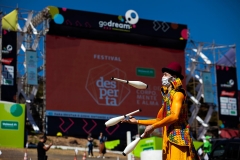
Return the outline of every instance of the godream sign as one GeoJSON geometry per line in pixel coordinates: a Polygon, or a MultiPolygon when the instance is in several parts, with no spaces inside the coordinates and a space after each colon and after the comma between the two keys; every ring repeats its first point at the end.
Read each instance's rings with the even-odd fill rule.
{"type": "Polygon", "coordinates": [[[113,30],[126,31],[136,27],[137,22],[139,21],[139,17],[137,12],[133,10],[129,10],[125,13],[125,17],[121,16],[117,16],[119,17],[115,19],[117,20],[100,21],[99,22],[99,26],[100,28],[113,30]]]}

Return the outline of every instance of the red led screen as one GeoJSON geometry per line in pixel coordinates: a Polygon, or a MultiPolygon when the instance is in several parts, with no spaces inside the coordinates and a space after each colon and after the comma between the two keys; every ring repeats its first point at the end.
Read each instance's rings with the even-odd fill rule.
{"type": "Polygon", "coordinates": [[[68,115],[71,116],[80,117],[81,113],[85,114],[84,118],[88,118],[92,113],[100,116],[113,115],[122,115],[133,111],[141,107],[142,112],[135,115],[146,117],[155,117],[161,105],[161,95],[159,91],[161,86],[161,76],[162,78],[161,68],[165,66],[172,61],[178,61],[183,67],[183,73],[185,69],[184,56],[184,51],[144,46],[102,41],[82,39],[64,37],[47,35],[46,56],[46,104],[47,114],[58,116],[54,111],[61,111],[62,116],[66,116],[68,112],[75,113],[79,113],[79,115],[68,115]],[[149,88],[145,90],[140,90],[126,84],[111,80],[111,77],[135,81],[141,81],[149,85],[149,88]]]}

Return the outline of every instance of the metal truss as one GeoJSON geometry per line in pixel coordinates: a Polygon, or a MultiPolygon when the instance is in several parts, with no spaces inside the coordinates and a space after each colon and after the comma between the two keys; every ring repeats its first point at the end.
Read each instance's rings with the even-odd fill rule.
{"type": "MultiPolygon", "coordinates": [[[[215,108],[215,106],[218,106],[216,79],[216,72],[215,70],[216,62],[226,54],[231,48],[235,49],[235,45],[218,45],[214,43],[210,43],[198,42],[191,40],[190,39],[185,50],[186,73],[187,74],[186,81],[186,86],[193,82],[191,81],[195,81],[198,83],[193,83],[194,87],[194,93],[186,92],[192,102],[192,104],[190,108],[191,116],[189,119],[189,124],[192,125],[196,119],[201,125],[198,129],[198,134],[197,139],[204,139],[206,133],[209,127],[208,123],[215,108]],[[203,83],[202,78],[202,72],[210,72],[212,76],[212,93],[214,96],[214,104],[209,104],[209,109],[207,115],[203,121],[198,115],[199,110],[201,106],[200,101],[202,97],[204,99],[203,83]]],[[[231,65],[235,67],[235,63],[231,65]]]]}
{"type": "MultiPolygon", "coordinates": [[[[17,8],[18,12],[18,20],[17,43],[17,84],[18,88],[17,93],[17,97],[21,94],[23,98],[24,97],[28,112],[30,113],[30,106],[34,99],[37,93],[38,89],[38,85],[28,85],[26,79],[27,81],[26,62],[26,50],[37,51],[38,65],[38,81],[41,81],[43,84],[43,112],[44,114],[46,106],[45,81],[45,57],[46,53],[45,46],[46,35],[49,30],[49,22],[51,18],[50,13],[47,7],[40,11],[36,11],[17,8]]],[[[32,125],[35,131],[40,131],[34,120],[31,114],[28,114],[28,119],[32,125]]],[[[43,133],[45,128],[45,114],[40,118],[42,118],[43,122],[43,133]]],[[[10,8],[15,9],[7,6],[0,6],[4,8],[10,8]]],[[[17,98],[17,103],[19,103],[19,99],[17,98]]]]}
{"type": "MultiPolygon", "coordinates": [[[[45,67],[46,63],[45,59],[46,53],[45,47],[46,35],[49,30],[49,24],[50,16],[49,9],[45,7],[42,11],[34,13],[35,12],[29,10],[27,19],[25,18],[22,19],[26,21],[24,26],[22,30],[18,36],[18,51],[20,51],[20,47],[24,57],[24,61],[23,63],[19,62],[18,64],[23,65],[24,71],[22,75],[21,72],[18,72],[20,77],[18,78],[22,79],[20,83],[18,83],[18,88],[19,86],[18,92],[19,90],[23,96],[25,93],[25,99],[28,99],[31,103],[36,95],[38,89],[38,85],[34,86],[36,85],[31,86],[31,91],[29,91],[30,86],[26,83],[26,79],[27,77],[25,60],[26,56],[26,50],[32,50],[37,52],[38,58],[38,68],[37,70],[39,75],[37,80],[43,82],[43,109],[42,113],[43,113],[42,119],[43,123],[43,132],[45,132],[45,128],[46,122],[45,117],[46,101],[45,86],[46,82],[45,73],[45,67]],[[22,82],[25,82],[24,87],[25,85],[24,93],[22,93],[23,86],[22,82]]],[[[17,55],[22,56],[20,52],[17,55]]],[[[21,57],[17,59],[21,60],[21,57]]],[[[18,68],[22,68],[19,65],[18,68]]],[[[21,29],[21,27],[18,28],[21,29]]]]}

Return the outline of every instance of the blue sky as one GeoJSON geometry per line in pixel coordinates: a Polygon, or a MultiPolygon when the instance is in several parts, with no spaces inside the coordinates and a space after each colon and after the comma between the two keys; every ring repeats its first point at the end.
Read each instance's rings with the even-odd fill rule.
{"type": "MultiPolygon", "coordinates": [[[[123,15],[127,10],[132,9],[136,11],[141,19],[157,20],[162,21],[179,23],[188,25],[191,34],[191,38],[196,41],[207,42],[214,42],[217,44],[224,44],[228,45],[232,44],[236,44],[237,52],[238,53],[238,46],[240,46],[240,9],[240,0],[188,0],[138,0],[70,0],[66,1],[54,0],[43,0],[39,1],[29,0],[1,0],[0,5],[3,5],[28,9],[40,11],[47,6],[51,5],[54,6],[86,11],[90,11],[118,15],[123,15]]],[[[237,55],[237,68],[240,68],[240,55],[238,54],[237,55]]],[[[8,12],[10,11],[10,9],[0,6],[0,10],[8,12]]],[[[237,70],[238,74],[240,78],[240,70],[237,70]]],[[[238,84],[240,84],[240,80],[238,80],[238,84]]],[[[240,89],[240,85],[238,85],[239,91],[240,89]]]]}

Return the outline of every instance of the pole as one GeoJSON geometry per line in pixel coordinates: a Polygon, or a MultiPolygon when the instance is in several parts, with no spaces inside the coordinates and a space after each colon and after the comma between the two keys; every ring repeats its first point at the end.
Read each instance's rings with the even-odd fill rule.
{"type": "Polygon", "coordinates": [[[46,67],[45,60],[46,53],[45,52],[45,44],[46,40],[45,39],[45,34],[43,37],[43,114],[42,118],[43,126],[43,131],[45,134],[46,128],[46,82],[45,71],[46,67]]]}
{"type": "Polygon", "coordinates": [[[43,22],[43,76],[42,74],[43,78],[43,114],[42,118],[43,126],[43,132],[46,133],[47,124],[46,123],[46,35],[49,29],[49,20],[47,19],[46,18],[43,22]]]}
{"type": "MultiPolygon", "coordinates": [[[[131,142],[131,132],[129,131],[127,131],[127,144],[128,146],[131,142]]],[[[127,160],[131,160],[131,154],[128,154],[127,156],[127,160]]]]}

